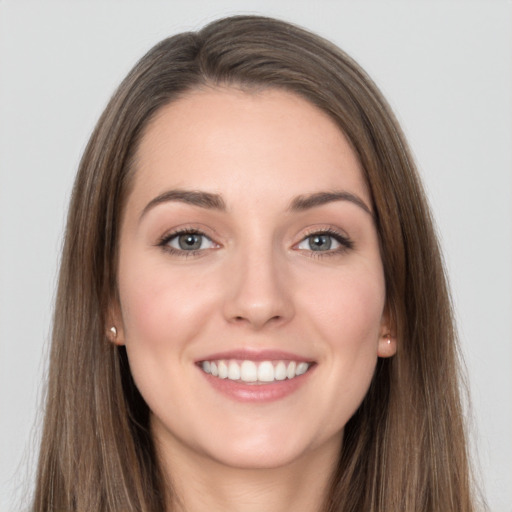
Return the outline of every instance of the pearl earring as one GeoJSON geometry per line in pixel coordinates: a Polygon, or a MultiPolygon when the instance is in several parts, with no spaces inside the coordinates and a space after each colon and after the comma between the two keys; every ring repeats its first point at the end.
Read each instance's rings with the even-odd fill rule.
{"type": "Polygon", "coordinates": [[[117,328],[114,326],[112,326],[107,332],[107,337],[112,341],[114,341],[117,337],[117,328]]]}

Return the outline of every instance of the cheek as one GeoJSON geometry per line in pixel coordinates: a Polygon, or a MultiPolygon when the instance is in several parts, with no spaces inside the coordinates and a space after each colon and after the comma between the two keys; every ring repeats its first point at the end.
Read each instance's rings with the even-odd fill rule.
{"type": "Polygon", "coordinates": [[[327,338],[335,345],[342,344],[353,344],[355,348],[364,345],[367,340],[371,339],[376,344],[380,331],[385,300],[385,288],[383,275],[378,265],[376,268],[368,269],[363,268],[357,272],[341,273],[324,280],[324,286],[310,287],[307,291],[308,299],[304,293],[303,307],[310,312],[311,317],[325,333],[327,338]]]}
{"type": "Polygon", "coordinates": [[[348,275],[341,274],[327,282],[323,292],[316,290],[303,306],[308,311],[314,332],[320,341],[319,348],[324,355],[325,363],[329,368],[329,381],[335,391],[332,395],[333,404],[345,403],[356,408],[366,393],[374,372],[377,359],[378,343],[381,332],[383,311],[385,303],[385,290],[384,279],[379,266],[375,266],[374,269],[352,272],[348,275]],[[336,402],[340,396],[346,397],[340,402],[336,402]]]}
{"type": "MultiPolygon", "coordinates": [[[[120,262],[119,273],[119,288],[125,344],[132,375],[139,390],[149,407],[155,413],[165,416],[165,410],[171,407],[186,409],[185,393],[176,393],[172,391],[182,387],[182,379],[195,370],[190,363],[190,354],[205,327],[205,323],[211,315],[212,299],[199,275],[194,277],[154,260],[137,260],[135,251],[124,260],[120,262]]],[[[187,391],[192,392],[190,385],[187,391]]]]}
{"type": "Polygon", "coordinates": [[[307,413],[312,417],[318,416],[324,418],[323,429],[332,434],[339,432],[354,414],[367,394],[375,370],[384,302],[384,282],[379,274],[359,274],[332,280],[323,293],[316,292],[309,302],[314,334],[321,340],[318,344],[321,353],[322,379],[317,382],[317,398],[314,405],[307,413]],[[327,417],[321,415],[324,410],[331,411],[327,417]]]}
{"type": "Polygon", "coordinates": [[[170,345],[175,349],[191,340],[200,329],[207,312],[211,309],[211,296],[199,276],[187,276],[178,269],[173,271],[158,262],[146,262],[139,264],[135,261],[125,261],[125,268],[131,272],[122,271],[124,267],[120,266],[119,288],[126,345],[136,344],[148,347],[168,349],[170,345]]]}

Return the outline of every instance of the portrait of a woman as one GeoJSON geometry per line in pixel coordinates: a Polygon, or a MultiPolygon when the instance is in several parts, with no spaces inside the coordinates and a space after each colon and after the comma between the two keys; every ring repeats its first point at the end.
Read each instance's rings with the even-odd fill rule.
{"type": "Polygon", "coordinates": [[[472,458],[465,407],[463,369],[448,279],[433,215],[410,148],[395,113],[371,77],[351,56],[327,39],[293,23],[262,15],[235,15],[214,19],[196,30],[178,32],[158,42],[133,66],[110,98],[84,148],[72,190],[59,265],[34,492],[29,507],[34,512],[64,511],[135,512],[285,512],[474,512],[486,510],[472,458]]]}
{"type": "Polygon", "coordinates": [[[389,108],[369,78],[349,57],[322,39],[286,23],[267,18],[242,16],[218,20],[196,33],[184,33],[160,42],[135,66],[109,103],[86,149],[74,187],[59,278],[47,403],[34,510],[144,510],[465,511],[472,511],[472,492],[457,385],[457,366],[450,306],[439,251],[420,184],[401,132],[389,108]]]}

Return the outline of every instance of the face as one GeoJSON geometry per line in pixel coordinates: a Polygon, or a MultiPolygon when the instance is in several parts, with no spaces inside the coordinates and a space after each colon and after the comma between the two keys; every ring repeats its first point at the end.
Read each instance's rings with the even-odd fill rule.
{"type": "Polygon", "coordinates": [[[394,348],[385,316],[385,285],[370,197],[357,159],[342,133],[327,115],[294,94],[274,90],[250,93],[229,89],[196,90],[162,109],[148,127],[139,147],[135,176],[121,225],[118,283],[120,302],[113,317],[119,332],[116,343],[125,344],[133,377],[151,412],[151,427],[157,444],[164,453],[195,456],[233,467],[278,467],[325,453],[337,453],[345,426],[367,392],[378,357],[392,356],[394,348]]]}

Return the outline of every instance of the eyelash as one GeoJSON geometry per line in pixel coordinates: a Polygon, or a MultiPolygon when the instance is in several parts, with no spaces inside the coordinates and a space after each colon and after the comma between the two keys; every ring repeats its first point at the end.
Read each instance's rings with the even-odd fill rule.
{"type": "Polygon", "coordinates": [[[198,235],[206,238],[211,241],[211,238],[201,231],[193,228],[185,228],[167,234],[163,236],[160,240],[157,245],[162,248],[165,252],[178,256],[188,258],[186,257],[197,256],[203,254],[207,249],[201,249],[189,250],[191,251],[177,249],[169,245],[170,241],[180,236],[185,235],[198,235]]]}
{"type": "MultiPolygon", "coordinates": [[[[307,252],[309,257],[316,258],[330,257],[338,255],[348,251],[354,248],[354,242],[346,236],[331,228],[325,229],[317,229],[305,234],[303,237],[294,247],[296,247],[309,238],[315,236],[327,236],[331,237],[341,245],[338,248],[324,251],[303,250],[307,252]]],[[[206,238],[214,243],[204,232],[193,228],[185,228],[165,235],[160,239],[157,245],[170,254],[185,257],[197,256],[203,254],[208,249],[182,250],[169,246],[170,241],[180,236],[189,234],[194,235],[198,235],[206,238]]]]}
{"type": "Polygon", "coordinates": [[[307,251],[309,257],[318,258],[330,257],[339,255],[351,250],[354,248],[354,243],[351,239],[332,228],[325,229],[317,229],[305,234],[298,245],[313,236],[324,236],[326,235],[331,237],[340,244],[340,247],[331,250],[323,251],[315,251],[311,250],[307,251]]]}

